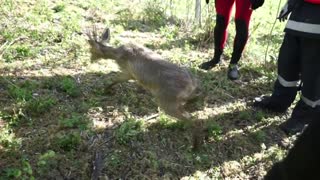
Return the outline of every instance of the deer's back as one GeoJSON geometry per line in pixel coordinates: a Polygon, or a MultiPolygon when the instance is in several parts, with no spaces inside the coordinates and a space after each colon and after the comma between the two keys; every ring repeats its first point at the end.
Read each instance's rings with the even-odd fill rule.
{"type": "Polygon", "coordinates": [[[186,69],[177,65],[167,61],[159,55],[148,49],[140,46],[131,45],[122,47],[125,56],[126,55],[127,60],[127,64],[124,71],[129,72],[132,77],[140,84],[147,89],[148,89],[154,94],[158,94],[160,93],[165,94],[168,96],[176,96],[186,97],[193,93],[197,86],[196,80],[190,72],[186,69]]]}

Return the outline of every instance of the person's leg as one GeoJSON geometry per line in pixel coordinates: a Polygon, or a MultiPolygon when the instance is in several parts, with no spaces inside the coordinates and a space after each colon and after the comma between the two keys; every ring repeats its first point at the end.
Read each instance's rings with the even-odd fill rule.
{"type": "Polygon", "coordinates": [[[232,80],[235,80],[239,78],[239,73],[237,64],[238,64],[247,41],[249,33],[249,25],[252,12],[250,0],[236,0],[236,12],[235,19],[236,31],[236,35],[234,41],[233,51],[232,55],[228,72],[228,78],[232,80]]]}
{"type": "Polygon", "coordinates": [[[211,60],[204,63],[200,65],[200,68],[203,69],[208,70],[212,68],[219,63],[220,63],[220,59],[223,52],[223,49],[225,45],[227,37],[227,27],[229,23],[231,14],[232,7],[234,3],[235,0],[216,0],[215,2],[215,6],[217,15],[216,18],[216,22],[214,30],[214,47],[215,51],[214,52],[214,56],[211,60]]]}
{"type": "Polygon", "coordinates": [[[301,38],[301,68],[302,94],[300,100],[293,110],[291,117],[287,121],[280,125],[281,129],[288,134],[294,134],[302,131],[306,124],[308,124],[311,120],[312,115],[315,113],[320,112],[320,60],[320,50],[319,52],[320,46],[320,40],[316,39],[305,38],[301,38]]]}
{"type": "Polygon", "coordinates": [[[295,99],[299,87],[300,74],[301,70],[300,69],[300,51],[301,46],[298,38],[287,33],[284,38],[283,42],[280,49],[278,60],[278,77],[274,85],[273,93],[272,93],[271,97],[264,97],[256,98],[253,105],[256,107],[275,112],[285,112],[295,99]]]}

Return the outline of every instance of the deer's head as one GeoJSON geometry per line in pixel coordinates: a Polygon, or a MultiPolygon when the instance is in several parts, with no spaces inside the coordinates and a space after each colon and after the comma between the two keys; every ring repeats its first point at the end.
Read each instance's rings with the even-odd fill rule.
{"type": "Polygon", "coordinates": [[[88,31],[87,33],[88,39],[89,37],[88,42],[90,46],[91,60],[92,62],[97,60],[103,58],[103,53],[102,48],[104,45],[104,43],[108,42],[110,38],[110,32],[109,28],[106,28],[104,32],[101,36],[102,37],[98,38],[95,26],[92,31],[88,31]]]}

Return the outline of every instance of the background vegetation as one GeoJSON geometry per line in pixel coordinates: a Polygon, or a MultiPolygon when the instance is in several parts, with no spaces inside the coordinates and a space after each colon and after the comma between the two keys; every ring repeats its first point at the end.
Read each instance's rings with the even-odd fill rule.
{"type": "Polygon", "coordinates": [[[202,2],[201,24],[195,20],[195,1],[161,0],[63,0],[1,0],[0,13],[0,179],[91,179],[100,175],[106,179],[201,179],[205,178],[218,179],[260,179],[273,163],[283,157],[294,137],[287,137],[277,128],[278,124],[287,119],[287,115],[271,114],[255,110],[249,106],[254,97],[271,92],[273,81],[276,75],[276,59],[283,36],[283,24],[277,22],[271,32],[277,13],[279,2],[266,1],[264,6],[253,12],[250,37],[241,62],[241,80],[233,82],[226,79],[226,70],[231,54],[235,32],[232,18],[229,28],[229,36],[225,52],[223,65],[207,72],[197,68],[200,63],[209,59],[213,54],[213,31],[215,19],[214,5],[213,1],[208,5],[202,2]],[[191,139],[189,131],[181,122],[177,122],[159,111],[152,96],[133,83],[128,82],[105,91],[104,86],[107,73],[118,69],[112,61],[104,60],[94,63],[89,62],[88,46],[86,42],[85,31],[94,25],[101,31],[106,27],[110,27],[112,35],[110,44],[117,45],[131,41],[148,47],[175,63],[188,68],[201,79],[207,97],[203,106],[199,106],[194,114],[207,121],[210,136],[199,153],[191,152],[191,139]]]}

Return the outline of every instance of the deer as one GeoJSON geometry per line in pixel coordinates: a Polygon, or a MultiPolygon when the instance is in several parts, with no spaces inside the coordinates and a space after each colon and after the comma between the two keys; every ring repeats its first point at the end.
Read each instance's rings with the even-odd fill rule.
{"type": "Polygon", "coordinates": [[[91,62],[94,62],[100,59],[112,59],[119,66],[120,72],[113,72],[108,74],[110,74],[108,82],[105,86],[109,88],[117,84],[131,80],[135,80],[142,88],[150,92],[156,100],[157,104],[164,113],[176,119],[190,123],[192,127],[193,149],[197,150],[201,142],[200,141],[201,123],[196,120],[191,114],[185,110],[185,105],[200,97],[202,94],[199,80],[187,69],[170,62],[152,50],[143,46],[132,43],[125,44],[115,47],[107,44],[110,39],[110,29],[107,27],[100,37],[97,36],[97,32],[95,28],[92,30],[87,32],[89,47],[90,45],[91,62]]]}

